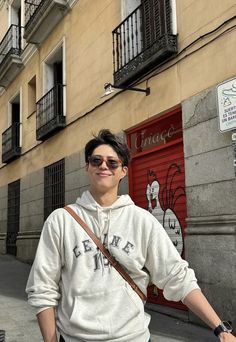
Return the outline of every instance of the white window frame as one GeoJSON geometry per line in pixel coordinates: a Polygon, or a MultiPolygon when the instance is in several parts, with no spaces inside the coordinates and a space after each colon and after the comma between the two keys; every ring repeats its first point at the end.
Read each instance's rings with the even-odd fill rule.
{"type": "Polygon", "coordinates": [[[63,114],[65,117],[66,113],[66,55],[65,51],[66,51],[65,41],[65,37],[63,37],[58,43],[50,52],[43,61],[42,65],[43,83],[43,94],[46,94],[53,86],[53,74],[51,66],[55,57],[61,48],[62,54],[62,76],[63,80],[62,81],[64,86],[63,89],[63,114]]]}

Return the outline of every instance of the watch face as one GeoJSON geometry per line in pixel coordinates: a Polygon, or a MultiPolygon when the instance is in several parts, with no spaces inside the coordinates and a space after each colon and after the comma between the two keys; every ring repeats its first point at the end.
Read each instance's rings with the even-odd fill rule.
{"type": "Polygon", "coordinates": [[[222,322],[224,326],[226,329],[226,331],[232,332],[232,327],[229,322],[225,321],[222,322]]]}

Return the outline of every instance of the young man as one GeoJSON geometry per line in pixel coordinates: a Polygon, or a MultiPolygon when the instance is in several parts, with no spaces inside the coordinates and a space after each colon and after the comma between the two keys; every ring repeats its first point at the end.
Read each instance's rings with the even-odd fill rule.
{"type": "MultiPolygon", "coordinates": [[[[73,342],[85,341],[148,342],[150,337],[148,326],[150,318],[144,311],[144,304],[138,295],[113,267],[109,263],[83,229],[65,209],[57,209],[48,218],[45,223],[27,285],[28,300],[31,305],[37,308],[37,315],[44,342],[57,342],[57,331],[60,335],[60,341],[73,342]]],[[[128,195],[118,196],[118,187],[121,180],[126,176],[130,155],[126,144],[108,130],[101,130],[98,135],[88,142],[85,148],[86,168],[90,182],[90,190],[83,193],[82,197],[77,199],[76,203],[70,206],[87,224],[113,255],[124,267],[144,293],[150,281],[162,290],[167,299],[177,301],[181,300],[218,334],[221,342],[236,342],[236,338],[228,331],[224,331],[223,324],[200,290],[193,271],[188,266],[187,262],[182,260],[160,223],[147,211],[136,206],[128,195]]]]}

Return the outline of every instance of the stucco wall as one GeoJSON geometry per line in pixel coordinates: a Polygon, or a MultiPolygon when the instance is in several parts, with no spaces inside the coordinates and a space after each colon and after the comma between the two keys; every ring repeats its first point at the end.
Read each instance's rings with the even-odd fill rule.
{"type": "MultiPolygon", "coordinates": [[[[226,23],[218,30],[214,30],[222,23],[233,16],[235,7],[234,1],[217,2],[217,7],[213,0],[208,2],[202,1],[195,2],[183,1],[177,1],[177,15],[179,50],[180,54],[177,58],[159,68],[156,74],[149,77],[148,85],[151,89],[151,95],[147,97],[143,94],[127,91],[114,97],[102,98],[104,82],[112,82],[113,63],[112,58],[112,31],[121,21],[121,5],[119,1],[108,0],[100,2],[78,1],[43,43],[31,56],[25,57],[26,63],[25,67],[3,94],[0,98],[0,107],[4,113],[0,118],[0,126],[4,131],[10,123],[8,115],[8,102],[21,88],[22,94],[22,157],[6,166],[0,165],[0,186],[18,179],[19,169],[22,177],[66,156],[77,152],[82,149],[90,134],[105,126],[118,132],[123,129],[127,129],[149,118],[153,118],[178,105],[188,98],[234,75],[235,68],[233,56],[236,48],[234,43],[235,35],[233,29],[221,35],[233,22],[226,23]],[[61,40],[64,41],[65,54],[66,120],[70,126],[42,144],[36,141],[35,127],[36,123],[35,114],[28,118],[28,82],[36,75],[36,101],[43,97],[43,63],[61,40]],[[198,41],[199,36],[211,31],[214,32],[198,41]],[[192,41],[197,41],[189,48],[185,49],[192,41]],[[198,20],[195,19],[198,14],[198,20]]],[[[139,87],[146,87],[143,82],[139,87]]]]}

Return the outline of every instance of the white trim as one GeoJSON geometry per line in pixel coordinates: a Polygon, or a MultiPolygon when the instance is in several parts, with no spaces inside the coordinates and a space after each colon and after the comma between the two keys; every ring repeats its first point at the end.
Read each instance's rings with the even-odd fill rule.
{"type": "Polygon", "coordinates": [[[19,142],[19,146],[22,147],[22,142],[23,138],[22,129],[23,129],[22,124],[23,110],[22,106],[23,108],[23,91],[21,86],[20,89],[20,117],[19,119],[20,123],[19,142]]]}
{"type": "Polygon", "coordinates": [[[5,88],[0,86],[0,97],[4,94],[5,90],[5,88]]]}
{"type": "Polygon", "coordinates": [[[62,58],[63,58],[62,62],[63,70],[63,86],[64,84],[63,91],[63,115],[66,116],[66,46],[65,37],[63,37],[62,54],[62,58]]]}
{"type": "Polygon", "coordinates": [[[76,3],[79,1],[77,0],[68,0],[68,3],[71,8],[76,5],[76,3]]]}
{"type": "Polygon", "coordinates": [[[176,0],[170,0],[171,12],[171,19],[172,33],[173,35],[177,35],[177,19],[176,4],[176,0]]]}
{"type": "Polygon", "coordinates": [[[65,38],[63,37],[54,47],[48,54],[44,59],[42,62],[42,66],[43,84],[43,95],[45,94],[51,89],[50,80],[49,81],[47,77],[46,79],[46,74],[47,74],[46,70],[49,69],[48,63],[47,62],[51,60],[56,53],[56,51],[60,49],[62,46],[62,52],[63,50],[63,46],[65,38]]]}
{"type": "Polygon", "coordinates": [[[60,48],[62,51],[62,78],[63,85],[65,85],[63,88],[63,115],[66,116],[66,49],[65,44],[66,46],[66,40],[64,35],[62,38],[47,55],[42,62],[43,88],[43,95],[47,93],[52,87],[52,85],[53,79],[51,78],[52,74],[50,71],[50,64],[51,66],[50,60],[53,60],[53,58],[57,53],[57,52],[60,48]]]}

